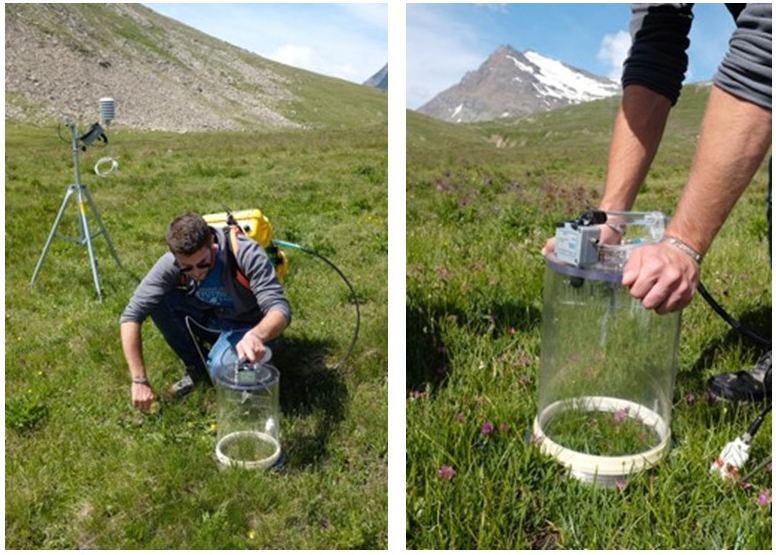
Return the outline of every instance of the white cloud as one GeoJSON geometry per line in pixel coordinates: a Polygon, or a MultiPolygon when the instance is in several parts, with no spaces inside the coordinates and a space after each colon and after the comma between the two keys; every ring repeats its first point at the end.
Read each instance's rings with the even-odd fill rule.
{"type": "Polygon", "coordinates": [[[313,57],[313,51],[310,47],[290,44],[281,46],[273,54],[269,55],[270,58],[281,63],[297,67],[306,67],[310,65],[313,57]]]}
{"type": "Polygon", "coordinates": [[[614,34],[608,34],[603,37],[596,59],[610,65],[610,69],[607,76],[611,79],[616,80],[620,80],[622,73],[622,66],[626,58],[631,45],[631,38],[629,33],[625,31],[619,31],[614,34]]]}
{"type": "Polygon", "coordinates": [[[406,47],[407,57],[406,64],[407,106],[411,109],[416,109],[442,91],[457,83],[467,71],[477,69],[490,53],[487,46],[481,44],[477,29],[467,23],[448,16],[443,10],[442,5],[430,4],[424,5],[407,3],[406,47]]]}

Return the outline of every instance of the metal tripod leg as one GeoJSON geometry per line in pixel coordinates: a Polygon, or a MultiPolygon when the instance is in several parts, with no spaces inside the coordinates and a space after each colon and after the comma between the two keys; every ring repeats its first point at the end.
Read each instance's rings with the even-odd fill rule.
{"type": "Polygon", "coordinates": [[[30,285],[33,286],[35,283],[40,270],[53,240],[56,235],[57,230],[71,196],[75,193],[78,185],[71,184],[68,188],[60,209],[56,217],[50,233],[44,247],[33,274],[30,285]]]}
{"type": "Polygon", "coordinates": [[[86,243],[90,261],[93,277],[98,298],[101,302],[101,289],[99,277],[96,260],[91,239],[91,235],[86,214],[86,208],[85,201],[83,197],[83,192],[86,187],[80,187],[78,193],[79,221],[81,222],[82,242],[86,243]]]}
{"type": "Polygon", "coordinates": [[[105,226],[94,202],[93,201],[88,189],[85,185],[83,191],[95,217],[100,227],[102,233],[106,239],[111,253],[113,257],[120,269],[123,269],[123,267],[105,226]]]}

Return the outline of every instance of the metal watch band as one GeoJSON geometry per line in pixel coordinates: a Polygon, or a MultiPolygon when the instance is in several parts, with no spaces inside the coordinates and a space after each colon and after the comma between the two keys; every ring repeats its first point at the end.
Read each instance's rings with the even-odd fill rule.
{"type": "Polygon", "coordinates": [[[143,384],[148,385],[149,381],[147,377],[132,377],[132,383],[139,384],[143,384]]]}
{"type": "Polygon", "coordinates": [[[702,261],[703,256],[694,249],[675,237],[670,235],[664,235],[661,240],[661,242],[668,243],[675,246],[690,256],[700,265],[702,261]]]}

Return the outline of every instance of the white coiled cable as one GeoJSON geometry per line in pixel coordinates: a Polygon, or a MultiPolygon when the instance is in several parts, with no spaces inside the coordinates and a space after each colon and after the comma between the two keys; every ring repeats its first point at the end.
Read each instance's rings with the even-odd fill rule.
{"type": "Polygon", "coordinates": [[[94,171],[98,176],[103,177],[107,176],[113,173],[117,170],[119,166],[118,162],[114,159],[110,157],[104,157],[99,159],[96,163],[94,167],[94,171]],[[107,163],[110,163],[110,168],[106,170],[101,170],[100,166],[107,163]]]}

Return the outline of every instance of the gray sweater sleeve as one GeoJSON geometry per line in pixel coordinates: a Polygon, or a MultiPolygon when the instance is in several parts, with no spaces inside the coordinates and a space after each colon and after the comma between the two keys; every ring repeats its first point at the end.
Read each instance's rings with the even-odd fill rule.
{"type": "Polygon", "coordinates": [[[258,243],[243,236],[238,236],[239,246],[237,257],[238,265],[250,282],[251,290],[261,311],[265,314],[273,309],[282,311],[289,324],[291,320],[291,312],[290,305],[285,296],[282,286],[277,277],[272,263],[267,256],[265,251],[258,243]]]}
{"type": "Polygon", "coordinates": [[[772,103],[772,33],[771,18],[772,4],[745,4],[736,17],[736,28],[729,42],[729,49],[713,79],[714,83],[722,89],[736,96],[770,110],[772,103]]]}
{"type": "MultiPolygon", "coordinates": [[[[624,65],[622,81],[623,87],[632,84],[642,85],[668,98],[673,105],[678,100],[688,63],[686,51],[689,46],[689,34],[692,22],[692,4],[631,4],[632,16],[630,27],[632,46],[624,65]]],[[[771,110],[772,81],[771,16],[771,3],[765,4],[728,4],[728,8],[735,18],[736,28],[729,42],[729,49],[713,79],[715,85],[732,94],[771,110]]]]}
{"type": "Polygon", "coordinates": [[[630,27],[632,45],[624,66],[622,81],[623,88],[631,84],[640,84],[668,98],[673,106],[677,101],[688,64],[686,51],[689,45],[689,36],[692,20],[692,4],[631,4],[632,16],[630,27]]]}
{"type": "Polygon", "coordinates": [[[138,286],[120,318],[121,323],[129,321],[141,323],[151,314],[161,301],[165,294],[176,286],[180,272],[174,263],[175,259],[172,253],[168,252],[157,260],[155,264],[138,286]]]}

